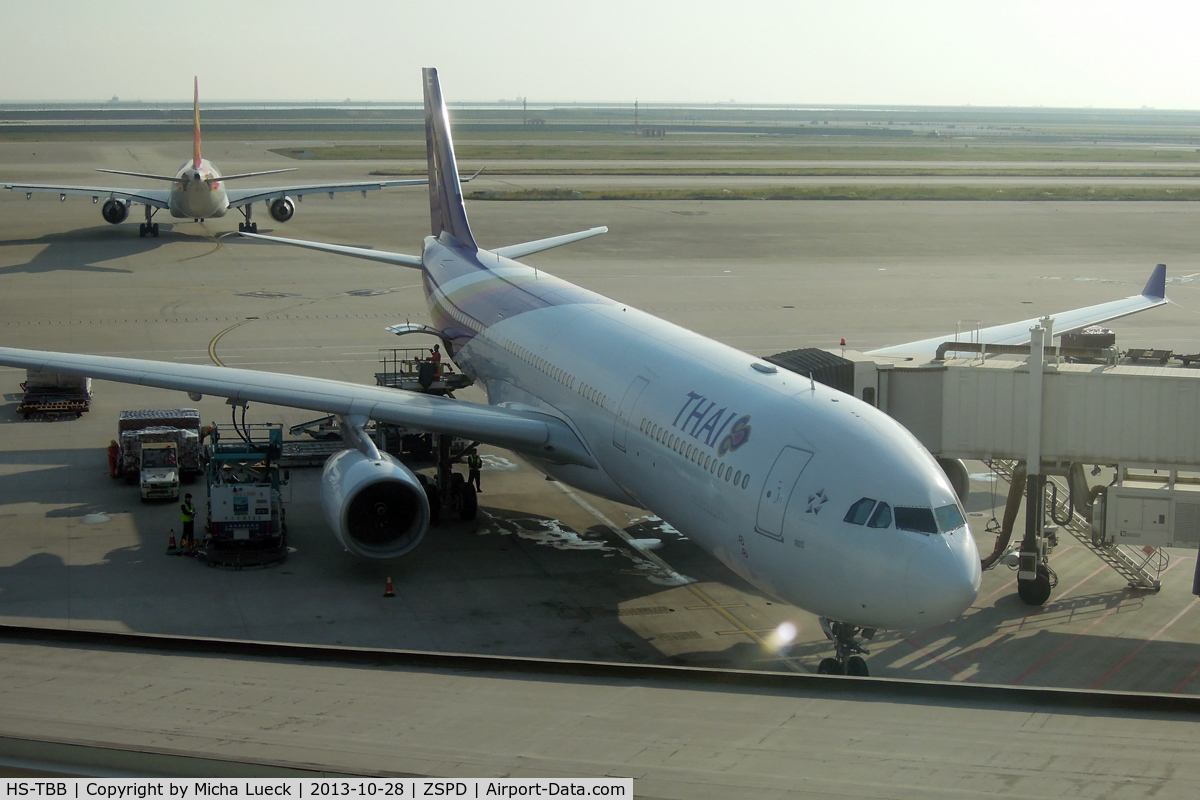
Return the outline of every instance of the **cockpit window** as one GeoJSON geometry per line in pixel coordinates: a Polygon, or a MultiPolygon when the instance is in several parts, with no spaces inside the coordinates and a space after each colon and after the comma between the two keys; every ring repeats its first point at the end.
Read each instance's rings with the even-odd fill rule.
{"type": "Polygon", "coordinates": [[[862,498],[851,506],[844,519],[845,522],[857,525],[864,525],[868,520],[870,513],[876,502],[873,498],[862,498]]]}
{"type": "Polygon", "coordinates": [[[868,526],[872,528],[877,528],[881,529],[890,527],[892,520],[892,514],[890,506],[884,502],[880,502],[871,517],[868,526]]]}
{"type": "Polygon", "coordinates": [[[939,531],[934,516],[933,511],[929,508],[895,507],[895,521],[897,529],[930,534],[934,534],[939,531]]]}
{"type": "Polygon", "coordinates": [[[957,505],[952,504],[935,509],[935,514],[939,528],[943,532],[948,532],[960,528],[966,524],[961,512],[957,505]]]}

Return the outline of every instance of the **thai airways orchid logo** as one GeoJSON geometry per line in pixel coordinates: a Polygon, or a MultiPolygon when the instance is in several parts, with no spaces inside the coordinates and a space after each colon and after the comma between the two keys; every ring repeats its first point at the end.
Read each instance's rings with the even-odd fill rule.
{"type": "Polygon", "coordinates": [[[729,432],[721,441],[718,447],[718,455],[723,456],[730,452],[735,451],[748,442],[752,429],[750,425],[750,415],[745,415],[734,422],[729,432]]]}

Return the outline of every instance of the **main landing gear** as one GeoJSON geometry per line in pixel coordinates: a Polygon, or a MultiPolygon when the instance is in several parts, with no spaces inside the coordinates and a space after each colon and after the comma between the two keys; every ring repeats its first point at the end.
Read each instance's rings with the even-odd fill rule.
{"type": "Polygon", "coordinates": [[[139,236],[143,238],[149,235],[155,238],[159,238],[159,227],[158,223],[152,223],[153,214],[158,210],[149,205],[145,205],[145,222],[139,225],[139,236]]]}
{"type": "Polygon", "coordinates": [[[858,654],[869,654],[869,650],[854,638],[860,634],[864,640],[871,640],[877,631],[872,628],[859,628],[845,623],[829,621],[822,617],[819,622],[827,637],[835,643],[835,656],[823,659],[818,666],[817,674],[845,675],[861,677],[869,677],[869,671],[865,660],[858,654]]]}
{"type": "Polygon", "coordinates": [[[257,223],[251,222],[252,210],[252,204],[249,203],[239,208],[245,218],[245,223],[239,223],[238,232],[253,233],[257,233],[257,223]]]}

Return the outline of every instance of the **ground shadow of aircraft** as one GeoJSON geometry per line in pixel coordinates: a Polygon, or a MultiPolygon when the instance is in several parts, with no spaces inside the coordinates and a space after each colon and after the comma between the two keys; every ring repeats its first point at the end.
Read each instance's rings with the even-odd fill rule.
{"type": "Polygon", "coordinates": [[[164,224],[163,231],[172,235],[162,238],[141,239],[129,237],[127,229],[107,225],[53,233],[34,238],[0,240],[0,255],[7,248],[23,246],[39,246],[43,247],[28,262],[0,267],[0,276],[8,274],[43,274],[64,271],[132,274],[132,269],[102,266],[102,262],[112,261],[152,251],[170,242],[188,241],[213,244],[215,239],[197,227],[195,234],[183,226],[164,224]]]}

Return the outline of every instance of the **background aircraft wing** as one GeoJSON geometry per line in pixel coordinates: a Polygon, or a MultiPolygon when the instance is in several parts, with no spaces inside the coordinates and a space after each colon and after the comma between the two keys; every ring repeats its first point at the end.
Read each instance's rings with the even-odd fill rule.
{"type": "Polygon", "coordinates": [[[60,196],[71,195],[88,195],[95,199],[111,197],[120,200],[127,200],[158,208],[168,208],[169,189],[136,189],[66,185],[58,186],[54,185],[5,183],[3,187],[15,192],[59,194],[60,196]]]}
{"type": "Polygon", "coordinates": [[[224,397],[239,401],[251,401],[345,416],[359,416],[405,426],[418,431],[441,433],[492,444],[533,455],[555,463],[594,465],[594,460],[570,427],[562,419],[531,409],[496,407],[393,389],[277,373],[203,365],[190,365],[139,359],[39,351],[0,347],[0,365],[86,376],[93,378],[224,397]]]}
{"type": "MultiPolygon", "coordinates": [[[[1075,331],[1165,304],[1165,264],[1156,266],[1141,294],[1123,299],[1049,315],[1054,319],[1054,336],[1075,331]]],[[[1029,329],[1039,323],[1040,317],[982,329],[979,340],[986,344],[1022,345],[1030,341],[1029,329]]],[[[942,343],[954,340],[955,334],[945,334],[932,338],[868,351],[867,355],[933,355],[942,343]]]]}
{"type": "Polygon", "coordinates": [[[426,178],[418,179],[386,180],[364,182],[353,182],[283,186],[255,189],[226,189],[231,207],[241,207],[261,200],[268,201],[287,196],[301,197],[307,194],[336,193],[358,191],[363,192],[397,186],[423,185],[429,183],[426,178]]]}

